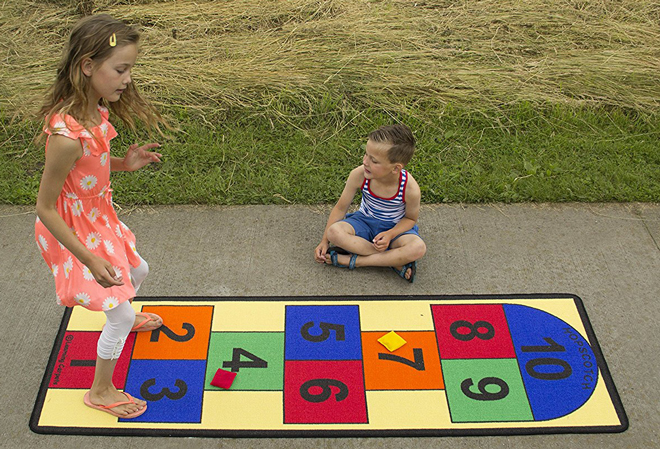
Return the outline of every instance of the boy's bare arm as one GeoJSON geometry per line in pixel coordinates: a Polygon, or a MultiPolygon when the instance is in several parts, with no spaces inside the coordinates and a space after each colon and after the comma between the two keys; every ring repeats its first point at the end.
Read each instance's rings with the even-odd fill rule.
{"type": "Polygon", "coordinates": [[[419,216],[419,212],[421,207],[421,191],[419,186],[415,179],[409,174],[408,184],[406,191],[406,212],[405,217],[413,221],[412,227],[417,221],[419,216]]]}
{"type": "Polygon", "coordinates": [[[329,246],[329,241],[327,238],[327,229],[333,224],[343,219],[350,206],[357,191],[361,186],[364,179],[364,170],[362,165],[351,171],[341,195],[331,212],[328,219],[321,242],[317,247],[315,253],[316,260],[325,260],[325,255],[326,251],[329,246]]]}

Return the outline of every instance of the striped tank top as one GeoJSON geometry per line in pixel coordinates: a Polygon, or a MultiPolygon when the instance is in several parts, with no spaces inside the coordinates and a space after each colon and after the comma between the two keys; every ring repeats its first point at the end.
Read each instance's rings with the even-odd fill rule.
{"type": "Polygon", "coordinates": [[[369,186],[369,180],[365,178],[362,187],[362,198],[359,211],[368,216],[380,220],[398,223],[405,215],[405,192],[408,176],[407,171],[402,169],[400,173],[398,192],[392,198],[382,198],[372,193],[369,186]]]}

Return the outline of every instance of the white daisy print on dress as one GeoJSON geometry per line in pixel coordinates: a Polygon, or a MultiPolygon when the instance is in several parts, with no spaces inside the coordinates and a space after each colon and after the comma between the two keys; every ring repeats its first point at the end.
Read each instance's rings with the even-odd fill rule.
{"type": "Polygon", "coordinates": [[[77,294],[74,297],[74,301],[79,305],[87,307],[91,302],[91,297],[86,293],[82,292],[77,294]]]}
{"type": "Polygon", "coordinates": [[[104,240],[103,242],[107,253],[110,254],[114,254],[114,246],[111,240],[104,240]]]}
{"type": "Polygon", "coordinates": [[[63,269],[66,279],[68,279],[71,272],[73,268],[73,261],[71,257],[69,257],[67,261],[63,264],[63,269]]]}
{"type": "Polygon", "coordinates": [[[100,158],[100,164],[101,166],[105,166],[108,160],[108,155],[110,154],[106,152],[102,154],[100,158]]]}
{"type": "Polygon", "coordinates": [[[96,177],[92,175],[88,175],[88,176],[83,177],[80,182],[81,187],[86,190],[91,190],[97,183],[97,179],[96,177]]]}
{"type": "Polygon", "coordinates": [[[78,197],[77,194],[70,192],[68,194],[67,192],[65,196],[67,199],[71,199],[75,200],[79,198],[78,197]]]}
{"type": "Polygon", "coordinates": [[[59,268],[57,264],[52,264],[51,269],[53,276],[53,277],[57,277],[57,276],[59,272],[59,268]]]}
{"type": "Polygon", "coordinates": [[[91,152],[88,141],[87,143],[85,140],[82,144],[83,152],[85,156],[90,156],[91,154],[91,152]]]}
{"type": "Polygon", "coordinates": [[[88,234],[86,241],[86,245],[88,249],[96,249],[99,245],[101,241],[101,237],[100,233],[92,232],[88,234]]]}
{"type": "Polygon", "coordinates": [[[135,253],[137,254],[137,252],[136,247],[134,242],[130,241],[129,244],[130,249],[135,253]]]}
{"type": "Polygon", "coordinates": [[[120,224],[116,225],[115,232],[117,236],[121,238],[123,235],[120,225],[118,225],[120,224]]]}
{"type": "Polygon", "coordinates": [[[123,277],[123,273],[121,269],[122,268],[116,267],[118,266],[113,266],[113,270],[114,268],[116,278],[121,278],[123,277]]]}
{"type": "Polygon", "coordinates": [[[83,204],[81,200],[76,200],[71,206],[71,210],[74,216],[78,217],[79,216],[84,212],[83,204]]]}
{"type": "Polygon", "coordinates": [[[46,238],[42,235],[40,234],[38,238],[39,239],[40,249],[42,249],[42,251],[48,251],[48,244],[46,238]]]}
{"type": "Polygon", "coordinates": [[[91,134],[86,130],[82,130],[80,134],[80,137],[87,138],[92,138],[91,134]]]}
{"type": "Polygon", "coordinates": [[[104,137],[107,136],[108,131],[108,127],[107,123],[102,123],[100,126],[100,127],[102,134],[104,137]]]}
{"type": "Polygon", "coordinates": [[[63,302],[62,302],[60,297],[56,293],[56,301],[57,305],[62,306],[63,306],[63,302]]]}
{"type": "Polygon", "coordinates": [[[94,276],[91,271],[87,266],[83,266],[83,276],[85,280],[89,281],[93,281],[95,280],[94,276]]]}
{"type": "Polygon", "coordinates": [[[65,122],[63,121],[59,121],[54,124],[52,128],[52,132],[55,134],[63,134],[68,136],[69,132],[69,131],[65,122]]]}
{"type": "Polygon", "coordinates": [[[94,207],[94,209],[93,207],[88,215],[88,219],[89,218],[91,222],[95,222],[100,214],[100,213],[99,209],[94,207]]]}
{"type": "Polygon", "coordinates": [[[117,298],[113,296],[108,296],[105,300],[102,305],[102,310],[105,311],[111,310],[115,308],[119,305],[119,302],[117,298]]]}
{"type": "Polygon", "coordinates": [[[106,227],[112,229],[111,226],[109,219],[107,215],[103,215],[102,218],[104,219],[106,227]]]}

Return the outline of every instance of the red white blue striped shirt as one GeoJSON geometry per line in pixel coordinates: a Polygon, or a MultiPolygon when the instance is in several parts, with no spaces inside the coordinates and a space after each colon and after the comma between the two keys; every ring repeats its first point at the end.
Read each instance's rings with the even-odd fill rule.
{"type": "Polygon", "coordinates": [[[406,170],[402,169],[400,173],[399,183],[399,187],[396,194],[390,198],[383,198],[376,195],[370,190],[369,184],[369,180],[365,178],[362,187],[362,198],[359,211],[368,216],[379,220],[397,223],[405,216],[405,192],[408,175],[406,170]]]}

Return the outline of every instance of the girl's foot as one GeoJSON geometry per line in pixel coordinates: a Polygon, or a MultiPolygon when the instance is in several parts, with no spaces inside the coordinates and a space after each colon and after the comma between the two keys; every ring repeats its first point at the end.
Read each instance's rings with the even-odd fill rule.
{"type": "Polygon", "coordinates": [[[157,315],[152,313],[136,312],[136,315],[134,325],[131,330],[134,331],[145,331],[147,332],[152,331],[161,327],[163,323],[162,318],[157,315]]]}
{"type": "Polygon", "coordinates": [[[93,392],[91,389],[85,396],[85,405],[105,411],[115,416],[122,417],[131,417],[144,410],[146,406],[146,402],[115,389],[98,392],[93,392]],[[119,404],[110,408],[107,407],[114,404],[119,404]]]}

